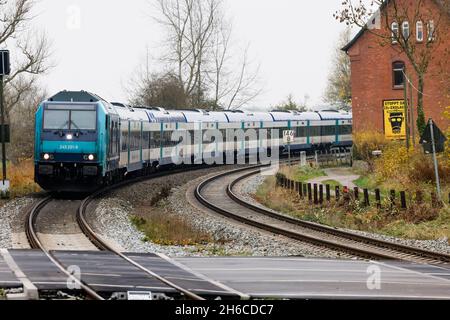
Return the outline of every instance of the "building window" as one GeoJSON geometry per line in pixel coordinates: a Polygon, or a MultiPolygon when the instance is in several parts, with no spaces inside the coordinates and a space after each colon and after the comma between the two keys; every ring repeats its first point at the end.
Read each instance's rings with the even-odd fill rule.
{"type": "Polygon", "coordinates": [[[431,42],[435,40],[435,27],[433,19],[428,22],[427,28],[428,36],[428,41],[431,42]]]}
{"type": "Polygon", "coordinates": [[[405,69],[405,64],[402,62],[394,62],[393,65],[393,85],[394,89],[403,89],[404,85],[404,81],[405,79],[404,75],[405,69]]]}
{"type": "Polygon", "coordinates": [[[409,39],[410,35],[410,26],[408,21],[404,21],[402,24],[402,30],[403,38],[407,41],[409,39]]]}
{"type": "Polygon", "coordinates": [[[392,37],[392,43],[394,44],[398,42],[399,32],[399,26],[397,22],[393,22],[391,25],[392,37]]]}
{"type": "Polygon", "coordinates": [[[416,24],[416,39],[418,42],[422,42],[424,38],[424,34],[423,23],[422,21],[417,21],[416,24]]]}

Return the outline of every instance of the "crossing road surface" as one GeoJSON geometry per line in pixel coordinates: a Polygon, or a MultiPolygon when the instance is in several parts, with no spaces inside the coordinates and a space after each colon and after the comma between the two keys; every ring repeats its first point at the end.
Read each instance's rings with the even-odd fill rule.
{"type": "Polygon", "coordinates": [[[405,299],[450,299],[450,266],[441,266],[437,267],[397,262],[374,262],[315,259],[293,258],[179,258],[175,260],[191,269],[251,297],[295,298],[334,299],[370,298],[405,299]]]}
{"type": "MultiPolygon", "coordinates": [[[[323,299],[450,299],[450,265],[431,266],[399,262],[372,262],[357,260],[335,260],[299,258],[295,257],[287,258],[229,257],[215,258],[182,258],[170,259],[162,255],[148,254],[126,254],[149,269],[208,298],[220,296],[233,299],[264,298],[323,299]]],[[[81,278],[107,297],[114,292],[139,291],[149,291],[170,294],[173,290],[151,278],[111,253],[95,251],[88,252],[58,251],[53,254],[66,266],[79,266],[81,278]]],[[[37,296],[37,292],[52,290],[67,291],[67,278],[38,250],[0,250],[0,288],[26,288],[37,296]]]]}

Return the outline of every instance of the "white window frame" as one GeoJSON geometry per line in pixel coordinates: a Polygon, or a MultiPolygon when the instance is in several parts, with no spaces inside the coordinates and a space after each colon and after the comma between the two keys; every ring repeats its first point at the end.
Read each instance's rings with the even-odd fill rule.
{"type": "Polygon", "coordinates": [[[394,44],[398,43],[397,39],[399,38],[399,26],[398,22],[393,21],[391,25],[392,35],[392,43],[394,44]]]}
{"type": "Polygon", "coordinates": [[[434,20],[430,20],[427,25],[427,31],[428,35],[427,36],[428,42],[431,42],[435,40],[435,27],[434,20]]]}
{"type": "Polygon", "coordinates": [[[404,21],[402,24],[402,32],[403,38],[407,41],[410,37],[411,33],[409,21],[404,21]],[[407,35],[406,33],[407,30],[407,35]]]}
{"type": "Polygon", "coordinates": [[[419,21],[416,22],[416,40],[419,42],[423,42],[424,38],[424,31],[423,22],[419,20],[419,21]],[[421,34],[421,37],[419,37],[419,34],[421,34]],[[420,29],[420,33],[419,31],[420,29]]]}

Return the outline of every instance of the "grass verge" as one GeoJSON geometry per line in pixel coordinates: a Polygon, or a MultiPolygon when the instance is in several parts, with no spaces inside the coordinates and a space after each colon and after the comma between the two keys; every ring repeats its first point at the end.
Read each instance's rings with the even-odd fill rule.
{"type": "MultiPolygon", "coordinates": [[[[11,181],[10,192],[10,197],[14,198],[41,191],[40,187],[34,182],[34,164],[33,160],[29,159],[28,160],[24,160],[16,164],[9,163],[7,166],[7,178],[11,181]]],[[[1,165],[0,168],[1,171],[1,165]]]]}
{"type": "Polygon", "coordinates": [[[270,208],[290,215],[297,218],[330,226],[377,233],[409,239],[432,240],[445,238],[450,239],[450,208],[435,209],[425,205],[413,205],[407,210],[403,211],[396,208],[379,210],[373,207],[365,208],[359,201],[352,201],[348,204],[332,202],[323,206],[312,206],[307,202],[294,193],[276,186],[275,178],[270,177],[258,188],[255,199],[270,208]]]}
{"type": "Polygon", "coordinates": [[[162,245],[175,245],[179,246],[196,245],[204,245],[213,241],[212,237],[208,234],[194,229],[183,219],[174,215],[168,214],[164,212],[146,212],[145,217],[134,215],[130,217],[131,221],[136,227],[139,230],[145,234],[143,241],[146,242],[151,242],[162,245]]]}
{"type": "Polygon", "coordinates": [[[321,169],[313,167],[307,166],[302,167],[298,166],[287,167],[287,166],[281,168],[280,173],[282,173],[286,175],[286,177],[295,181],[304,182],[316,178],[326,176],[326,173],[321,169]]]}

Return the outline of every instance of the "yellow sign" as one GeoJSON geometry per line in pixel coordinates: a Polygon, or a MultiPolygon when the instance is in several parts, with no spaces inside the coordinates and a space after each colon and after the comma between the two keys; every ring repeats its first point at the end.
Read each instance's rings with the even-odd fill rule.
{"type": "Polygon", "coordinates": [[[405,113],[405,105],[404,100],[390,100],[383,102],[384,116],[384,127],[385,135],[387,139],[395,140],[399,140],[406,139],[406,123],[407,119],[405,113]]]}

